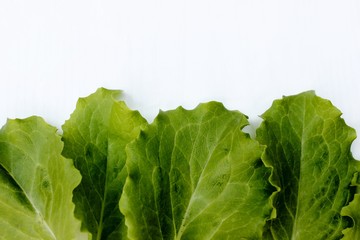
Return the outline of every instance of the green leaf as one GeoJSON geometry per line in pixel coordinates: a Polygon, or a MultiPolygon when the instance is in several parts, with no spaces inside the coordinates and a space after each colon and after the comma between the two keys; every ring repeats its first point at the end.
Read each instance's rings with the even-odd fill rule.
{"type": "Polygon", "coordinates": [[[134,139],[139,134],[140,128],[146,124],[146,122],[137,111],[132,111],[128,109],[124,102],[115,100],[121,92],[100,88],[97,92],[85,98],[80,98],[75,111],[63,126],[64,156],[74,159],[74,163],[77,169],[79,169],[83,177],[80,185],[74,190],[75,213],[78,218],[82,220],[82,227],[87,229],[92,235],[93,239],[121,239],[126,237],[126,230],[123,217],[119,210],[118,206],[124,182],[127,175],[126,170],[124,167],[126,158],[125,149],[126,144],[134,139]]]}
{"type": "Polygon", "coordinates": [[[356,171],[356,163],[350,152],[350,146],[356,135],[354,130],[346,125],[341,117],[341,112],[328,101],[316,96],[313,91],[293,96],[285,97],[281,100],[274,101],[273,106],[262,115],[263,122],[257,131],[257,138],[259,142],[268,146],[266,152],[266,162],[274,167],[274,174],[272,179],[281,189],[277,196],[275,204],[278,216],[267,223],[267,230],[264,235],[264,239],[338,239],[342,237],[342,231],[353,224],[350,218],[341,216],[341,209],[349,203],[354,194],[350,186],[353,176],[356,171]]]}
{"type": "Polygon", "coordinates": [[[74,205],[72,201],[72,191],[79,184],[81,177],[73,165],[72,161],[61,156],[63,144],[55,128],[47,124],[40,117],[32,117],[22,120],[8,120],[7,124],[0,130],[0,239],[12,240],[27,239],[66,240],[75,239],[80,229],[80,223],[74,216],[74,205]]]}
{"type": "Polygon", "coordinates": [[[260,239],[262,234],[262,228],[272,212],[270,197],[275,188],[267,182],[272,170],[264,166],[261,157],[265,149],[241,130],[248,123],[246,117],[239,112],[226,110],[221,103],[211,102],[206,104],[202,104],[193,110],[186,110],[180,107],[176,110],[160,113],[153,123],[146,130],[142,131],[138,139],[128,145],[127,150],[128,157],[126,164],[128,171],[128,175],[120,202],[120,208],[126,218],[126,224],[128,228],[129,239],[260,239]]]}
{"type": "Polygon", "coordinates": [[[355,174],[351,185],[356,192],[357,192],[354,196],[354,198],[350,203],[349,205],[344,207],[341,212],[342,216],[350,217],[353,221],[353,225],[343,231],[344,237],[341,239],[345,240],[349,240],[360,239],[360,196],[359,189],[360,191],[360,186],[359,169],[355,174]]]}

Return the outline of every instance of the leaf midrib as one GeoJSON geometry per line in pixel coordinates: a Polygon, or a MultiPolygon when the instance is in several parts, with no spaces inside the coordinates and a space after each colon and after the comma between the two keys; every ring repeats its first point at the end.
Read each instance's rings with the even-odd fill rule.
{"type": "MultiPolygon", "coordinates": [[[[178,230],[177,232],[175,228],[176,233],[174,240],[181,240],[182,235],[188,225],[187,223],[185,226],[185,220],[188,220],[189,211],[192,204],[193,198],[194,197],[197,190],[200,182],[202,181],[203,175],[209,163],[214,151],[216,148],[220,143],[217,139],[217,144],[216,144],[209,150],[209,154],[205,164],[194,189],[191,196],[188,204],[183,218],[180,227],[179,232],[178,230]]],[[[200,127],[198,133],[197,133],[195,142],[199,141],[199,135],[201,128],[204,125],[203,116],[200,123],[193,123],[189,125],[199,125],[200,127]]],[[[194,147],[192,150],[192,154],[191,154],[190,158],[191,160],[193,156],[193,153],[194,147]]],[[[227,126],[224,131],[222,131],[221,137],[225,130],[226,132],[227,126]]],[[[210,120],[205,121],[210,123],[210,120]]],[[[231,132],[227,133],[231,135],[231,132]]],[[[190,159],[189,161],[190,164],[190,159]]]]}
{"type": "Polygon", "coordinates": [[[299,168],[298,183],[298,187],[296,197],[297,197],[296,201],[297,201],[296,205],[296,209],[294,217],[294,221],[292,230],[292,234],[291,238],[292,240],[296,240],[297,225],[299,210],[299,197],[300,193],[301,173],[301,165],[302,165],[305,141],[304,134],[305,136],[305,128],[306,122],[305,124],[306,118],[306,112],[307,114],[306,108],[307,104],[306,99],[305,97],[303,100],[303,106],[302,108],[303,112],[302,117],[302,127],[300,139],[301,139],[300,153],[299,168]]]}

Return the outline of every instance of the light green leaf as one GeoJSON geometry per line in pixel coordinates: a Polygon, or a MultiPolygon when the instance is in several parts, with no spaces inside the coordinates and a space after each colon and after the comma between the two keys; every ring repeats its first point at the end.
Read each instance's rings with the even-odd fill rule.
{"type": "Polygon", "coordinates": [[[261,159],[264,148],[242,131],[243,127],[248,124],[246,117],[239,112],[226,110],[221,103],[211,102],[206,104],[202,104],[193,110],[186,110],[180,107],[174,111],[161,112],[152,124],[140,134],[139,138],[127,147],[128,158],[126,163],[129,175],[126,181],[120,203],[120,208],[126,218],[129,239],[205,239],[260,239],[265,221],[269,218],[272,211],[270,197],[274,190],[268,181],[271,171],[265,167],[261,159]]]}
{"type": "Polygon", "coordinates": [[[75,111],[63,126],[64,156],[74,159],[74,164],[80,171],[83,177],[80,185],[74,190],[74,201],[76,205],[75,213],[78,218],[82,220],[82,227],[88,229],[92,234],[93,239],[121,239],[126,237],[126,230],[123,217],[119,210],[118,205],[124,182],[127,174],[124,166],[126,158],[125,149],[126,144],[135,138],[139,134],[140,128],[147,123],[137,111],[132,111],[128,109],[124,102],[115,100],[121,92],[100,88],[97,92],[85,98],[80,98],[75,111]]]}
{"type": "Polygon", "coordinates": [[[313,239],[341,239],[343,230],[353,224],[350,218],[341,216],[341,209],[349,203],[354,194],[350,187],[351,181],[356,170],[356,163],[350,152],[350,146],[356,135],[354,130],[346,125],[341,117],[341,112],[328,101],[318,97],[312,91],[274,101],[272,107],[262,115],[264,121],[257,131],[257,141],[268,146],[266,152],[267,157],[266,162],[274,167],[274,175],[272,180],[280,186],[281,190],[277,196],[275,204],[278,216],[267,224],[267,231],[263,238],[267,239],[313,239]]]}
{"type": "Polygon", "coordinates": [[[7,124],[0,130],[0,239],[15,240],[43,239],[48,240],[64,240],[75,239],[80,229],[80,223],[74,216],[74,205],[72,201],[72,191],[79,184],[81,177],[73,165],[72,161],[61,156],[63,145],[55,128],[47,124],[40,117],[31,117],[23,120],[8,120],[7,124]]]}

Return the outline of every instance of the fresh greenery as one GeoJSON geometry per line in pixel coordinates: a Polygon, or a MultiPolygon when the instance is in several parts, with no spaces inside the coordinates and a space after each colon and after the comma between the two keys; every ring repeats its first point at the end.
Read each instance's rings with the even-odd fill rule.
{"type": "Polygon", "coordinates": [[[139,113],[128,109],[124,102],[119,102],[114,98],[121,93],[118,91],[112,91],[101,88],[95,93],[88,97],[79,99],[76,109],[69,119],[63,126],[63,138],[64,144],[63,155],[74,160],[74,165],[80,172],[83,178],[80,184],[74,191],[74,196],[73,200],[76,205],[75,214],[82,222],[83,229],[87,229],[92,235],[94,239],[122,239],[126,237],[126,229],[123,216],[120,212],[118,205],[125,180],[127,176],[125,165],[126,158],[125,151],[125,146],[138,136],[141,126],[145,125],[146,121],[139,113]]]}
{"type": "Polygon", "coordinates": [[[80,182],[81,177],[79,171],[73,166],[72,161],[61,156],[63,145],[55,128],[50,126],[38,117],[32,117],[22,120],[8,120],[7,124],[0,130],[0,239],[44,239],[48,240],[57,239],[74,239],[81,223],[75,219],[73,212],[72,193],[74,189],[80,182]]]}
{"type": "Polygon", "coordinates": [[[275,205],[278,214],[276,218],[268,222],[266,231],[264,235],[266,239],[339,239],[342,235],[342,231],[352,225],[351,219],[341,216],[341,209],[354,197],[349,186],[356,171],[356,162],[350,153],[350,146],[355,137],[355,131],[344,123],[339,110],[332,106],[330,102],[315,96],[314,92],[306,92],[296,96],[291,96],[274,102],[271,108],[262,115],[264,121],[257,131],[257,140],[262,144],[267,145],[267,157],[269,164],[273,166],[274,172],[273,180],[280,188],[275,205]]]}
{"type": "Polygon", "coordinates": [[[242,130],[248,124],[247,117],[240,112],[227,110],[220,102],[202,103],[192,110],[177,109],[159,113],[152,124],[148,124],[139,112],[130,110],[123,101],[117,100],[122,92],[101,88],[88,97],[80,98],[74,111],[62,127],[62,135],[40,117],[9,120],[0,131],[0,239],[12,240],[25,239],[67,240],[76,239],[171,239],[175,240],[186,239],[301,239],[360,239],[360,227],[359,162],[352,157],[350,147],[356,136],[355,131],[344,123],[340,111],[328,101],[317,96],[311,91],[277,100],[262,116],[263,122],[257,130],[256,138],[252,138],[242,130]]]}
{"type": "Polygon", "coordinates": [[[263,164],[261,158],[265,148],[240,130],[247,125],[246,117],[239,112],[226,110],[221,103],[212,102],[199,105],[196,109],[189,111],[182,108],[166,112],[161,112],[152,124],[142,131],[138,139],[127,146],[128,161],[126,162],[128,174],[119,208],[124,213],[130,239],[257,239],[261,238],[263,226],[270,215],[272,208],[269,199],[274,190],[268,180],[272,171],[263,164]]]}

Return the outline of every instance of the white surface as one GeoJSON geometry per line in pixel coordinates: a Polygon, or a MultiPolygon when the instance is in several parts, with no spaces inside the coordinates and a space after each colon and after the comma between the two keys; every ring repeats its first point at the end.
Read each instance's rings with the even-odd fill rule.
{"type": "MultiPolygon", "coordinates": [[[[191,109],[201,102],[212,100],[222,101],[229,109],[238,109],[249,116],[253,123],[259,123],[258,116],[268,108],[274,99],[312,89],[316,90],[317,94],[332,101],[344,114],[345,121],[360,133],[360,110],[359,106],[360,80],[360,1],[308,0],[303,1],[211,0],[153,1],[149,0],[119,1],[64,0],[60,1],[40,0],[1,0],[0,5],[0,123],[4,124],[7,118],[21,118],[33,115],[40,115],[59,128],[74,109],[78,97],[88,95],[101,86],[125,90],[125,99],[131,107],[137,109],[151,121],[160,109],[166,110],[182,105],[191,109]]],[[[360,142],[356,140],[353,147],[355,157],[360,158],[360,142]]]]}

